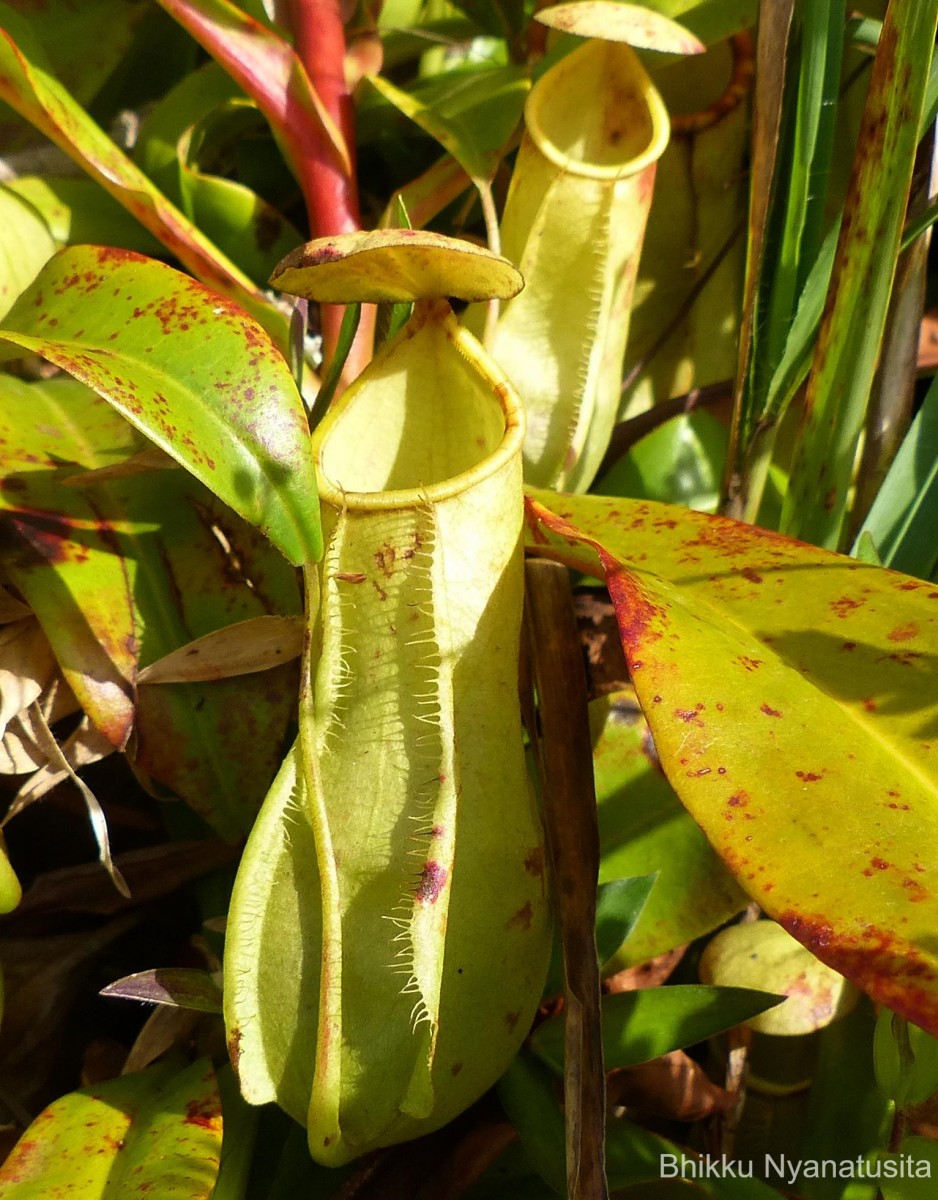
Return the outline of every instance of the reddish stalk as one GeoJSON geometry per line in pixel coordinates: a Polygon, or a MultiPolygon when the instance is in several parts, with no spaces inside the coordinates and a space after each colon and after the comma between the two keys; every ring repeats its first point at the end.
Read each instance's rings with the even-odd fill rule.
{"type": "MultiPolygon", "coordinates": [[[[338,125],[346,145],[351,169],[347,174],[337,163],[335,154],[323,132],[311,131],[309,151],[297,165],[306,204],[311,236],[315,238],[359,230],[361,226],[355,162],[354,104],[344,76],[346,45],[339,0],[288,0],[288,11],[296,50],[321,101],[338,125]]],[[[370,359],[374,324],[374,307],[363,306],[359,329],[343,372],[342,381],[345,385],[358,375],[370,359]]],[[[334,353],[344,309],[339,306],[323,305],[322,311],[323,353],[326,362],[334,353]]]]}

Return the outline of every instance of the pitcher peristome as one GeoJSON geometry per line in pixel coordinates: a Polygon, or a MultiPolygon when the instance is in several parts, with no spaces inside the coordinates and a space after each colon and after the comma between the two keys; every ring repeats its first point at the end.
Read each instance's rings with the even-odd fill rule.
{"type": "Polygon", "coordinates": [[[319,602],[310,608],[313,678],[301,736],[275,782],[247,846],[232,899],[226,951],[225,1019],[244,1094],[255,1104],[274,1100],[307,1125],[311,1152],[320,1162],[335,1166],[369,1150],[427,1132],[450,1120],[491,1085],[518,1050],[541,993],[549,950],[543,838],[526,771],[518,716],[517,679],[522,593],[521,414],[511,387],[443,301],[426,301],[326,417],[314,438],[327,549],[318,571],[319,602]]]}

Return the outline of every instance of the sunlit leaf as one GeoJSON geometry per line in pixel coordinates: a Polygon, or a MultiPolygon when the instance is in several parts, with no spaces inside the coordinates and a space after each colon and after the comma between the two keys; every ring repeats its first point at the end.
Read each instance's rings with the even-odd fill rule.
{"type": "Polygon", "coordinates": [[[0,318],[6,314],[19,294],[31,283],[41,268],[55,251],[55,244],[47,226],[36,210],[5,187],[0,187],[0,318]]]}
{"type": "Polygon", "coordinates": [[[929,579],[938,563],[938,539],[933,535],[938,522],[938,384],[934,381],[903,442],[858,535],[857,546],[864,536],[870,537],[884,566],[929,579]]]}
{"type": "Polygon", "coordinates": [[[722,865],[691,816],[684,809],[658,765],[648,727],[630,693],[620,693],[591,705],[601,858],[599,879],[604,883],[645,872],[656,872],[654,885],[631,933],[615,948],[614,963],[620,968],[643,962],[711,931],[743,908],[747,898],[722,865]]]}
{"type": "Polygon", "coordinates": [[[84,177],[52,176],[45,174],[22,176],[10,182],[7,188],[35,208],[45,222],[53,238],[58,244],[74,243],[108,244],[150,255],[158,255],[163,252],[160,243],[137,219],[94,180],[84,177]]]}
{"type": "Polygon", "coordinates": [[[498,67],[480,71],[446,73],[409,93],[381,76],[369,76],[369,82],[383,98],[408,117],[447,150],[473,180],[484,180],[490,176],[497,162],[498,153],[520,118],[529,83],[524,73],[513,67],[498,67]]]}
{"type": "Polygon", "coordinates": [[[209,1200],[215,1184],[222,1139],[222,1114],[217,1081],[209,1060],[201,1059],[182,1071],[170,1063],[69,1094],[54,1102],[37,1117],[0,1169],[0,1195],[5,1200],[49,1200],[49,1196],[70,1194],[85,1200],[119,1200],[151,1190],[166,1200],[209,1200]]]}
{"type": "Polygon", "coordinates": [[[215,58],[258,104],[287,148],[295,167],[309,155],[318,156],[321,150],[318,138],[323,137],[337,164],[346,174],[350,171],[349,151],[340,131],[314,88],[298,55],[283,38],[227,0],[159,0],[162,6],[215,58]]]}
{"type": "Polygon", "coordinates": [[[874,65],[832,275],[837,285],[822,318],[781,526],[787,532],[837,549],[840,543],[855,455],[878,357],[897,258],[918,137],[918,119],[923,107],[930,59],[938,18],[938,0],[894,0],[888,9],[874,65]],[[862,307],[864,321],[856,321],[855,312],[862,307]]]}
{"type": "Polygon", "coordinates": [[[241,304],[266,326],[281,343],[286,345],[286,322],[255,287],[159,191],[77,103],[52,73],[40,44],[26,21],[5,4],[0,2],[0,96],[75,160],[77,164],[126,208],[202,282],[241,304]]]}
{"type": "Polygon", "coordinates": [[[59,251],[4,320],[0,337],[50,360],[107,398],[121,413],[243,517],[263,530],[294,565],[317,558],[321,548],[314,478],[305,411],[287,365],[261,327],[235,305],[161,263],[128,252],[84,246],[59,251]]]}
{"type": "Polygon", "coordinates": [[[556,496],[540,491],[529,499],[529,545],[608,582],[634,685],[670,782],[739,882],[763,908],[825,963],[932,1032],[938,1029],[938,959],[934,947],[936,861],[930,847],[938,830],[938,771],[934,751],[938,722],[937,588],[748,526],[649,502],[556,496]]]}
{"type": "Polygon", "coordinates": [[[255,281],[263,284],[278,260],[301,240],[298,232],[276,209],[242,181],[224,177],[215,161],[240,140],[262,132],[270,138],[262,114],[218,64],[211,61],[181,80],[149,113],[134,149],[135,159],[155,182],[218,247],[255,281]]]}
{"type": "Polygon", "coordinates": [[[676,54],[701,54],[705,48],[702,42],[676,22],[646,7],[609,0],[577,0],[577,2],[552,5],[537,12],[536,19],[551,28],[585,37],[591,37],[623,42],[637,48],[676,54]]]}
{"type": "Polygon", "coordinates": [[[725,453],[726,429],[704,409],[672,418],[639,440],[597,483],[597,490],[605,495],[617,495],[665,501],[709,512],[716,511],[725,453]]]}
{"type": "MultiPolygon", "coordinates": [[[[56,76],[81,105],[88,105],[129,49],[134,35],[146,13],[146,8],[132,0],[83,0],[80,5],[68,0],[17,0],[11,7],[34,22],[43,47],[56,76]]],[[[5,105],[0,105],[0,149],[6,150],[20,144],[23,122],[13,119],[5,105]]]]}
{"type": "Polygon", "coordinates": [[[135,726],[134,761],[141,770],[187,800],[227,837],[245,834],[278,763],[287,720],[295,703],[295,677],[288,666],[259,676],[201,684],[140,686],[134,708],[133,690],[138,659],[144,666],[200,636],[243,618],[296,612],[300,604],[293,570],[267,540],[243,522],[186,473],[178,470],[109,479],[79,489],[68,484],[78,468],[101,468],[133,452],[144,441],[112,407],[69,376],[30,385],[6,376],[1,382],[0,431],[6,443],[0,461],[0,501],[10,538],[3,567],[34,609],[63,670],[86,712],[114,746],[125,746],[132,721],[135,726]]]}

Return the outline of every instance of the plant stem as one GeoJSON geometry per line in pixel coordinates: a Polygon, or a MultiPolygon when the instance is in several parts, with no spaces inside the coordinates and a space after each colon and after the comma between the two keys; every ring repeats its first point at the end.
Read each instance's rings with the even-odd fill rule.
{"type": "MultiPolygon", "coordinates": [[[[344,72],[346,45],[339,0],[288,0],[288,11],[296,50],[318,95],[341,131],[348,152],[351,169],[347,173],[340,168],[324,136],[314,138],[314,151],[298,164],[311,234],[314,238],[361,230],[361,224],[354,153],[355,147],[354,106],[344,72]]],[[[358,375],[370,359],[374,319],[374,308],[368,305],[363,311],[357,335],[342,372],[342,384],[346,384],[358,375]]],[[[330,361],[338,343],[344,310],[342,306],[323,305],[321,312],[324,366],[330,361]]]]}

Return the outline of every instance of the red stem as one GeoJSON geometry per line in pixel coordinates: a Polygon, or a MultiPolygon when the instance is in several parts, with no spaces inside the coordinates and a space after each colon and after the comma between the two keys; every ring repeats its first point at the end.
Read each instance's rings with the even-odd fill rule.
{"type": "MultiPolygon", "coordinates": [[[[360,230],[361,224],[355,165],[355,138],[354,105],[344,76],[346,45],[339,0],[288,0],[288,10],[296,50],[320,99],[339,127],[348,149],[351,172],[347,175],[335,161],[335,155],[324,134],[318,131],[310,139],[310,150],[297,165],[305,199],[311,236],[315,238],[360,230]]],[[[374,318],[373,308],[364,305],[359,331],[343,372],[343,381],[348,382],[360,373],[369,360],[374,318]]],[[[323,359],[328,362],[334,352],[344,309],[338,306],[322,305],[323,359]]]]}

